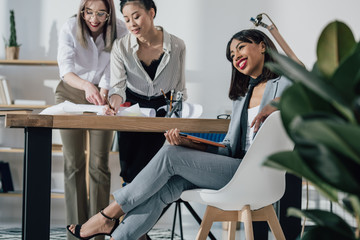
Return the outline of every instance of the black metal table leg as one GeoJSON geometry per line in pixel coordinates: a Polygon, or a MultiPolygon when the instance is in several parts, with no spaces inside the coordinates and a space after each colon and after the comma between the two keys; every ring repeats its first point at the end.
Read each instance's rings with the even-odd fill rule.
{"type": "Polygon", "coordinates": [[[41,239],[49,239],[50,235],[50,216],[51,184],[51,162],[52,128],[25,128],[24,164],[23,179],[23,204],[22,215],[22,239],[28,240],[41,239]]]}

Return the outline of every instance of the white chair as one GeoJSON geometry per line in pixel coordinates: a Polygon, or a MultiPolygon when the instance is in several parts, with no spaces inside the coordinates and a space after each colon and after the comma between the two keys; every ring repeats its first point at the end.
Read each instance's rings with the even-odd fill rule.
{"type": "Polygon", "coordinates": [[[276,215],[272,204],[278,201],[283,196],[285,189],[285,171],[281,171],[267,167],[262,165],[267,156],[282,151],[293,150],[293,143],[287,135],[283,127],[281,119],[280,112],[276,111],[267,118],[258,132],[252,144],[244,157],[235,174],[229,183],[219,190],[201,189],[197,189],[185,191],[180,197],[185,201],[191,201],[208,205],[205,213],[196,239],[202,240],[206,238],[211,227],[214,221],[230,221],[230,226],[228,232],[228,239],[235,239],[236,221],[244,222],[246,240],[253,240],[253,232],[252,221],[267,221],[276,239],[285,239],[284,235],[276,215]]]}

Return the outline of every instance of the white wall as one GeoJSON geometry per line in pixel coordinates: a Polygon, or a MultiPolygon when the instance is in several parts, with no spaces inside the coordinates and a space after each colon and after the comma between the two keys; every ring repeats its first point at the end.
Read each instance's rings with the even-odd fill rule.
{"type": "MultiPolygon", "coordinates": [[[[360,33],[360,23],[358,15],[360,4],[359,0],[319,0],[315,1],[305,0],[298,1],[292,0],[255,0],[251,1],[235,0],[216,1],[212,0],[155,0],[158,7],[158,15],[155,20],[156,25],[161,25],[169,32],[181,37],[187,45],[187,57],[186,70],[189,101],[199,103],[204,106],[204,117],[213,118],[227,109],[231,109],[231,104],[227,97],[230,75],[230,66],[225,57],[225,48],[228,40],[236,32],[242,29],[253,27],[249,19],[262,12],[268,13],[277,26],[282,35],[296,54],[305,64],[310,69],[316,58],[315,52],[318,36],[326,24],[336,19],[344,22],[350,26],[358,41],[360,33]]],[[[21,45],[20,59],[43,59],[56,60],[56,54],[58,31],[67,18],[76,13],[79,0],[0,0],[0,34],[8,39],[9,33],[9,9],[14,9],[15,13],[18,41],[21,45]]],[[[57,67],[24,67],[0,66],[0,74],[8,77],[15,98],[30,99],[45,99],[49,104],[53,104],[53,92],[48,88],[43,86],[43,81],[47,79],[58,79],[57,67]]],[[[4,49],[0,46],[0,58],[4,59],[4,49]]],[[[119,0],[114,0],[118,8],[119,0]]],[[[118,10],[117,15],[122,17],[118,10]]]]}

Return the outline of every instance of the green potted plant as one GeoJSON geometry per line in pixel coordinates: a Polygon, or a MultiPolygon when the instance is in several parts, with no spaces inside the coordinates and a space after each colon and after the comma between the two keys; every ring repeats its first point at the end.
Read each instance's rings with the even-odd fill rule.
{"type": "Polygon", "coordinates": [[[19,57],[19,52],[20,46],[17,42],[16,31],[15,23],[14,10],[10,10],[10,37],[8,41],[5,40],[6,59],[11,60],[20,58],[19,57]]]}
{"type": "Polygon", "coordinates": [[[277,153],[271,156],[265,161],[265,165],[272,167],[286,170],[291,173],[306,179],[321,193],[335,204],[337,204],[352,216],[355,220],[355,226],[351,226],[343,219],[334,213],[318,209],[302,210],[291,208],[287,211],[289,215],[311,219],[316,225],[306,231],[302,239],[325,239],[360,240],[360,234],[360,42],[356,42],[352,32],[346,24],[335,20],[325,27],[319,39],[317,47],[317,61],[311,73],[289,58],[279,54],[271,53],[276,62],[267,66],[273,70],[288,77],[295,83],[284,92],[278,106],[281,111],[282,121],[288,134],[295,144],[294,151],[277,153]]]}

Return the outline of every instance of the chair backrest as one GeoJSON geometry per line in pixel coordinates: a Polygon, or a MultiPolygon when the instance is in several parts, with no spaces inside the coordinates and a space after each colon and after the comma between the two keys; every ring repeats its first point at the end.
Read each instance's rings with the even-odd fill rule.
{"type": "Polygon", "coordinates": [[[264,166],[263,163],[269,155],[282,151],[292,151],[294,144],[287,135],[282,123],[280,112],[276,111],[269,116],[265,121],[255,137],[253,142],[243,159],[231,181],[225,186],[219,190],[215,191],[214,193],[211,205],[226,210],[239,210],[245,205],[249,204],[252,210],[261,208],[277,201],[283,196],[285,189],[285,172],[264,166]]]}

